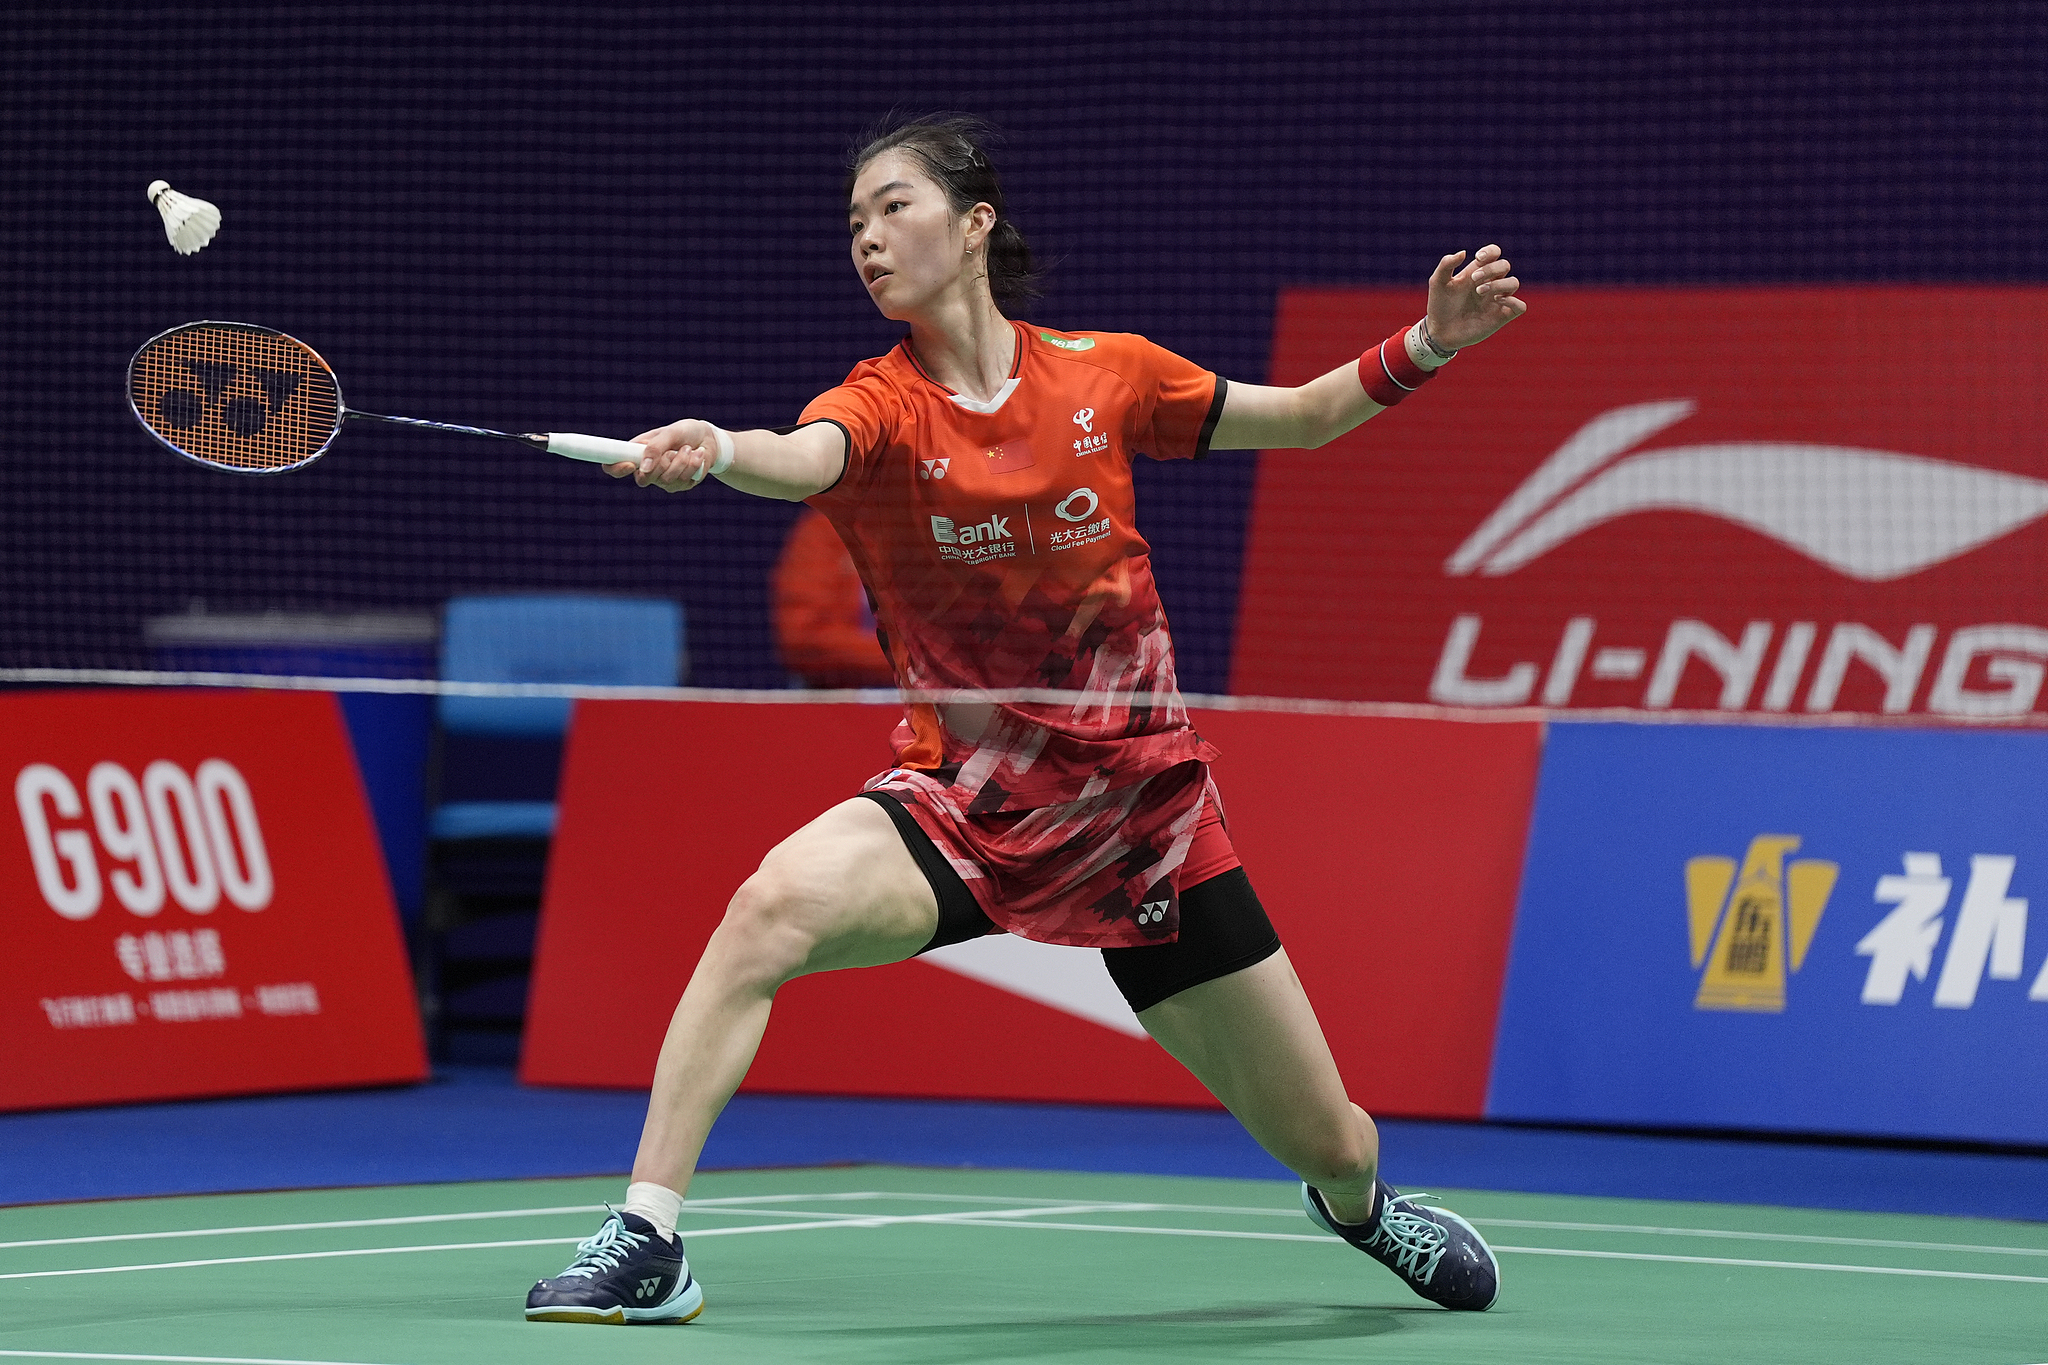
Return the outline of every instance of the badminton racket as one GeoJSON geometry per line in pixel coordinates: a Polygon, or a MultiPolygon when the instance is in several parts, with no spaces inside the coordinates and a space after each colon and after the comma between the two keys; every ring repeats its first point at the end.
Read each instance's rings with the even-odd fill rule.
{"type": "Polygon", "coordinates": [[[130,362],[128,380],[130,408],[142,426],[169,450],[210,468],[243,474],[276,474],[304,468],[325,453],[351,418],[509,441],[569,458],[603,464],[640,460],[645,448],[640,444],[574,433],[524,434],[361,411],[345,406],[333,368],[306,343],[270,328],[236,322],[198,321],[172,328],[142,344],[130,362]]]}

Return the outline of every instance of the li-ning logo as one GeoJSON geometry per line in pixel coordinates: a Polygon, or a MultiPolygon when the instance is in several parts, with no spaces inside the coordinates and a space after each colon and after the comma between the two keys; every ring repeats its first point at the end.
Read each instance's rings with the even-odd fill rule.
{"type": "Polygon", "coordinates": [[[1706,964],[1693,1007],[1700,1010],[1782,1012],[1787,976],[1800,970],[1840,872],[1838,863],[1812,859],[1785,860],[1802,843],[1799,836],[1760,834],[1753,838],[1738,872],[1733,858],[1712,855],[1690,858],[1685,867],[1692,964],[1696,970],[1706,964]]]}
{"type": "Polygon", "coordinates": [[[926,480],[943,480],[946,476],[950,463],[950,457],[945,458],[920,460],[920,478],[926,480]]]}
{"type": "Polygon", "coordinates": [[[1602,413],[1569,437],[1444,563],[1447,575],[1505,576],[1598,525],[1639,512],[1681,510],[1718,516],[1778,541],[1845,576],[1864,581],[1888,581],[1916,573],[2015,531],[2048,513],[2048,482],[1904,453],[1790,442],[1724,442],[1626,453],[1630,448],[1693,414],[1696,402],[1681,400],[1631,405],[1602,413]]]}
{"type": "Polygon", "coordinates": [[[1073,422],[1080,426],[1084,432],[1092,433],[1092,421],[1095,414],[1093,407],[1084,407],[1073,414],[1073,422]]]}
{"type": "Polygon", "coordinates": [[[1151,923],[1162,923],[1171,904],[1170,899],[1143,903],[1137,922],[1141,926],[1151,923]]]}
{"type": "Polygon", "coordinates": [[[254,367],[243,367],[224,362],[182,359],[178,363],[193,377],[205,394],[186,388],[173,388],[162,394],[156,402],[158,416],[168,427],[184,432],[202,423],[209,409],[216,410],[223,425],[233,434],[244,439],[260,434],[272,413],[282,410],[295,394],[304,377],[301,373],[254,367]],[[261,394],[245,392],[228,396],[244,373],[261,389],[261,394]]]}

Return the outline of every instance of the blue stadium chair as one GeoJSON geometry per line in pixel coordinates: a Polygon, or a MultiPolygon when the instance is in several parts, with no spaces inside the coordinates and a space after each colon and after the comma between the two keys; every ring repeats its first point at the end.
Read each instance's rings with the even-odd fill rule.
{"type": "MultiPolygon", "coordinates": [[[[560,595],[451,598],[445,610],[440,677],[445,681],[508,683],[565,683],[672,686],[682,674],[685,656],[682,609],[675,601],[560,595]]],[[[445,734],[513,738],[560,738],[566,731],[572,703],[568,698],[443,696],[438,699],[438,720],[445,734]]],[[[464,800],[441,804],[433,811],[431,832],[434,839],[549,838],[557,818],[553,801],[464,800]]]]}
{"type": "MultiPolygon", "coordinates": [[[[555,783],[572,704],[567,698],[441,696],[437,697],[433,805],[430,815],[429,886],[418,945],[420,992],[431,1046],[438,1057],[479,1061],[506,1061],[521,1028],[546,855],[556,824],[555,783]]],[[[570,595],[451,598],[444,613],[440,676],[444,681],[672,686],[685,670],[683,613],[675,601],[570,595]]]]}

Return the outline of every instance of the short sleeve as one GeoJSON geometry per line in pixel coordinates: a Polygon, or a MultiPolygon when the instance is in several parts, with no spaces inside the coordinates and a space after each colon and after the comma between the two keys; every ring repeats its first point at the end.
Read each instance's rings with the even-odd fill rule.
{"type": "Polygon", "coordinates": [[[824,421],[838,425],[846,439],[846,461],[839,478],[833,485],[807,501],[830,500],[835,493],[845,493],[863,487],[876,457],[888,442],[901,405],[895,388],[868,363],[857,367],[842,384],[818,396],[802,411],[798,426],[824,421]]]}
{"type": "Polygon", "coordinates": [[[1155,459],[1204,459],[1226,396],[1227,382],[1213,373],[1148,340],[1134,336],[1128,377],[1139,393],[1141,406],[1149,409],[1149,418],[1136,443],[1136,450],[1155,459]]]}

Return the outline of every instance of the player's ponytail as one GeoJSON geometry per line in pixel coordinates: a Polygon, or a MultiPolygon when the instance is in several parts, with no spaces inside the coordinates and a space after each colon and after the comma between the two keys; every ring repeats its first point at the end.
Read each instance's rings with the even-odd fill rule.
{"type": "Polygon", "coordinates": [[[849,195],[861,171],[877,157],[893,150],[914,157],[944,192],[954,213],[963,215],[977,203],[989,203],[998,219],[987,241],[986,254],[989,286],[995,302],[1005,310],[1039,297],[1041,275],[1024,236],[1008,215],[1000,183],[986,149],[998,140],[992,129],[979,119],[963,114],[940,114],[886,122],[871,129],[849,155],[845,192],[849,195]]]}

